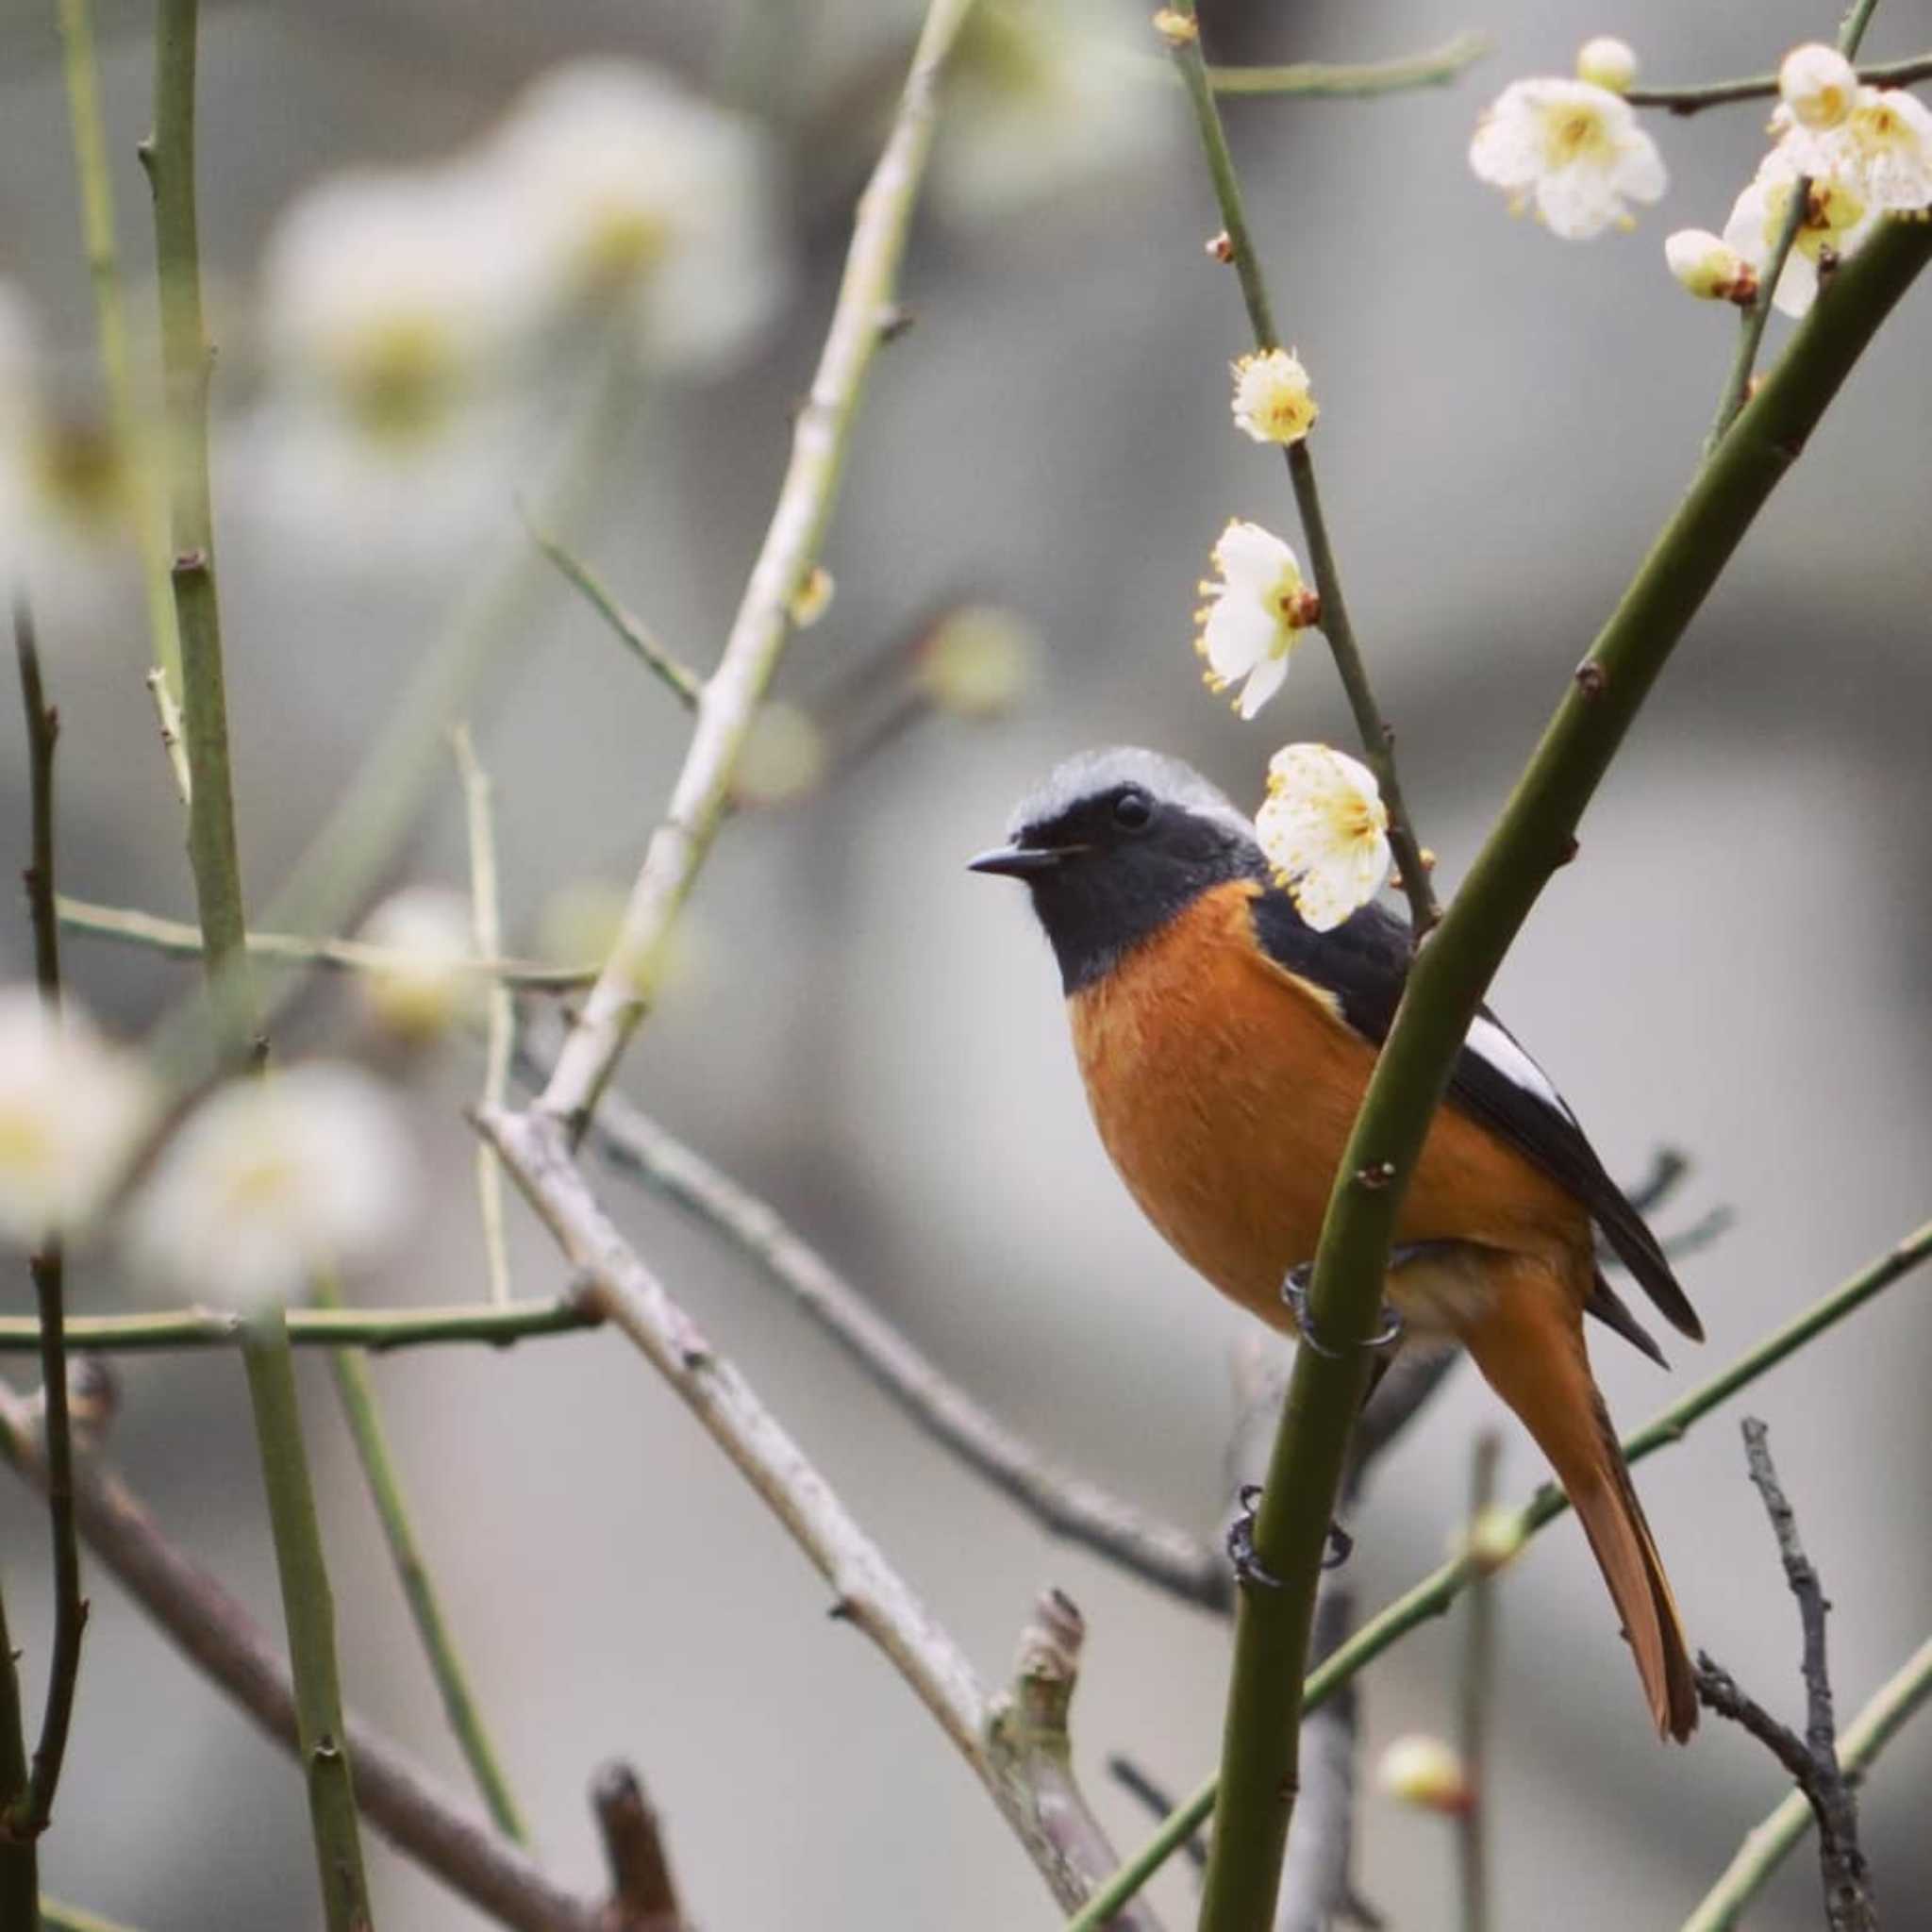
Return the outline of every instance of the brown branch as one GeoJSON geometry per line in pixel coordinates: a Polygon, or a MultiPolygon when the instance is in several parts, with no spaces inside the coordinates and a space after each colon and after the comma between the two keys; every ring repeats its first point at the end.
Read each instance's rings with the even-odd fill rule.
{"type": "MultiPolygon", "coordinates": [[[[286,1751],[296,1748],[295,1708],[288,1667],[267,1636],[220,1583],[174,1547],[121,1480],[102,1467],[85,1466],[76,1474],[75,1502],[78,1529],[92,1550],[187,1657],[286,1751]]],[[[602,1932],[600,1907],[571,1894],[380,1733],[352,1715],[346,1726],[358,1808],[391,1843],[487,1915],[517,1932],[602,1932]]],[[[0,1455],[25,1480],[44,1489],[46,1468],[32,1405],[0,1385],[0,1455]]]]}
{"type": "Polygon", "coordinates": [[[1787,1581],[1798,1607],[1803,1633],[1802,1674],[1807,1692],[1807,1732],[1803,1739],[1740,1689],[1731,1674],[1700,1651],[1696,1687],[1701,1700],[1710,1709],[1745,1729],[1772,1751],[1804,1793],[1817,1820],[1827,1925],[1835,1932],[1876,1932],[1877,1919],[1869,1867],[1859,1842],[1857,1798],[1839,1758],[1825,1642],[1826,1602],[1819,1574],[1802,1547],[1794,1512],[1782,1489],[1770,1453],[1766,1424],[1748,1417],[1741,1423],[1748,1466],[1777,1541],[1787,1581]]]}
{"type": "MultiPolygon", "coordinates": [[[[1076,1606],[1060,1591],[1049,1588],[1037,1600],[1033,1619],[1023,1631],[1011,1686],[994,1705],[988,1724],[988,1749],[994,1767],[1058,1851],[1082,1898],[1118,1864],[1118,1855],[1084,1798],[1073,1770],[1069,1716],[1078,1676],[1086,1624],[1076,1606]]],[[[1142,1899],[1131,1902],[1108,1924],[1119,1932],[1159,1932],[1159,1923],[1142,1899]]]]}
{"type": "Polygon", "coordinates": [[[979,1778],[1063,1907],[1077,1910],[1091,1889],[1090,1876],[1075,1871],[1026,1796],[994,1763],[986,1740],[987,1701],[968,1658],[914,1593],[738,1369],[717,1352],[607,1217],[573,1159],[567,1124],[541,1113],[485,1111],[477,1124],[581,1278],[580,1294],[630,1340],[668,1382],[833,1589],[832,1614],[860,1629],[877,1645],[979,1778]]]}
{"type": "MultiPolygon", "coordinates": [[[[676,1139],[616,1091],[609,1091],[591,1124],[591,1141],[604,1158],[732,1242],[845,1351],[920,1428],[1015,1501],[1049,1531],[1102,1555],[1146,1581],[1195,1605],[1225,1612],[1233,1604],[1228,1568],[1218,1547],[1151,1516],[1128,1501],[1051,1462],[941,1371],[767,1204],[676,1139]]],[[[546,1077],[545,1055],[525,1057],[526,1069],[539,1080],[546,1077]]]]}
{"type": "MultiPolygon", "coordinates": [[[[45,1831],[50,1820],[71,1726],[88,1606],[81,1590],[74,1506],[73,1450],[64,1321],[64,1251],[58,1235],[49,1235],[29,1259],[39,1315],[55,1601],[53,1635],[46,1698],[27,1790],[7,1821],[8,1831],[29,1840],[45,1831]]],[[[58,1013],[61,1000],[58,924],[55,908],[54,758],[58,733],[58,714],[46,703],[32,617],[24,597],[15,601],[14,630],[29,750],[31,803],[31,858],[25,874],[34,941],[39,991],[50,1011],[58,1013]]]]}
{"type": "Polygon", "coordinates": [[[599,1772],[591,1787],[591,1801],[610,1874],[611,1892],[603,1913],[604,1932],[679,1932],[684,1924],[658,1817],[630,1765],[614,1759],[599,1772]]]}

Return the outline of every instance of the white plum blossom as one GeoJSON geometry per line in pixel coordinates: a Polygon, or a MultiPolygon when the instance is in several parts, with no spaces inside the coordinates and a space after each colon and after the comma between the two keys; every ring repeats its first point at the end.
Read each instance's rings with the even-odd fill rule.
{"type": "Polygon", "coordinates": [[[1372,899],[1388,875],[1391,863],[1387,814],[1374,775],[1357,760],[1323,743],[1298,743],[1284,748],[1271,760],[1267,795],[1255,818],[1262,852],[1307,924],[1316,931],[1333,930],[1372,899]]]}
{"type": "Polygon", "coordinates": [[[1792,50],[1781,63],[1778,78],[1780,98],[1799,126],[1811,130],[1824,130],[1840,125],[1848,115],[1860,87],[1851,61],[1836,48],[1821,43],[1807,43],[1792,50]]]}
{"type": "Polygon", "coordinates": [[[562,65],[537,79],[515,105],[494,139],[493,153],[520,199],[515,246],[527,257],[558,308],[625,306],[635,320],[639,351],[648,361],[702,372],[724,366],[750,343],[776,311],[789,277],[777,223],[777,169],[769,140],[754,123],[692,95],[658,69],[616,58],[590,58],[562,65]]]}
{"type": "Polygon", "coordinates": [[[1385,1749],[1377,1765],[1376,1781],[1388,1795],[1405,1804],[1454,1817],[1469,1811],[1475,1795],[1460,1755],[1446,1741],[1429,1735],[1412,1734],[1398,1738],[1385,1749]]]}
{"type": "Polygon", "coordinates": [[[520,383],[545,294],[530,241],[519,231],[519,203],[499,167],[469,160],[428,170],[358,170],[325,180],[291,204],[273,233],[261,269],[260,323],[267,379],[265,404],[242,447],[258,461],[255,496],[266,512],[306,536],[320,528],[334,538],[329,558],[447,545],[467,539],[482,519],[508,500],[509,473],[521,451],[520,383]]]}
{"type": "Polygon", "coordinates": [[[1663,245],[1669,271],[1690,294],[1701,299],[1748,304],[1754,300],[1758,284],[1756,272],[1732,245],[1708,230],[1682,229],[1670,234],[1663,245]]]}
{"type": "Polygon", "coordinates": [[[1612,36],[1597,36],[1585,42],[1578,52],[1575,66],[1576,77],[1616,94],[1624,94],[1635,84],[1640,65],[1635,51],[1624,41],[1612,36]]]}
{"type": "Polygon", "coordinates": [[[1311,395],[1308,373],[1293,352],[1277,348],[1240,358],[1232,366],[1234,380],[1232,410],[1236,425],[1256,442],[1288,445],[1305,439],[1320,412],[1311,395]]]}
{"type": "Polygon", "coordinates": [[[415,1191],[415,1158],[391,1099],[371,1076],[343,1064],[309,1063],[260,1078],[233,1081],[199,1107],[169,1140],[130,1207],[127,1232],[130,1261],[142,1275],[193,1298],[246,1311],[294,1297],[319,1270],[362,1268],[377,1258],[399,1232],[415,1191]]]}
{"type": "Polygon", "coordinates": [[[404,889],[377,906],[366,922],[358,938],[388,955],[383,964],[359,975],[361,995],[375,1021],[387,1030],[410,1041],[428,1041],[480,1007],[484,988],[474,968],[474,931],[469,902],[463,894],[441,887],[422,886],[404,889]]]}
{"type": "Polygon", "coordinates": [[[1845,185],[1874,212],[1917,212],[1932,203],[1932,110],[1907,91],[1860,87],[1841,118],[1818,127],[1803,123],[1788,105],[1775,112],[1772,127],[1778,138],[1777,150],[1793,169],[1808,176],[1845,185]]]}
{"type": "Polygon", "coordinates": [[[1141,84],[1136,66],[1141,52],[1121,29],[1121,14],[1100,0],[980,0],[969,15],[947,70],[947,101],[932,168],[934,198],[949,215],[969,223],[994,219],[1088,183],[1117,186],[1166,142],[1172,125],[1158,87],[1141,84]]]}
{"type": "Polygon", "coordinates": [[[1631,107],[1618,95],[1588,81],[1551,77],[1524,79],[1510,84],[1484,114],[1470,146],[1470,164],[1479,179],[1508,192],[1513,212],[1531,205],[1555,234],[1565,239],[1589,239],[1609,225],[1630,226],[1627,203],[1655,203],[1665,190],[1667,175],[1660,155],[1631,107]]]}
{"type": "Polygon", "coordinates": [[[0,991],[0,1239],[28,1245],[80,1230],[104,1205],[154,1116],[152,1084],[137,1060],[108,1044],[70,1004],[52,1011],[36,988],[16,985],[0,991]]]}
{"type": "Polygon", "coordinates": [[[1252,719],[1286,679],[1290,656],[1305,630],[1319,622],[1319,597],[1305,584],[1297,558],[1287,543],[1257,524],[1237,520],[1229,523],[1211,552],[1219,581],[1203,581],[1198,588],[1208,601],[1197,612],[1196,653],[1205,660],[1207,684],[1217,691],[1241,683],[1236,708],[1242,719],[1252,719]]]}
{"type": "MultiPolygon", "coordinates": [[[[1806,213],[1773,295],[1775,308],[1790,317],[1804,316],[1816,297],[1820,284],[1820,267],[1826,251],[1840,258],[1851,253],[1867,236],[1877,218],[1850,185],[1823,177],[1810,182],[1806,213]]],[[[1758,275],[1763,275],[1783,227],[1798,178],[1797,168],[1781,146],[1767,155],[1752,183],[1739,196],[1722,237],[1758,275]]]]}

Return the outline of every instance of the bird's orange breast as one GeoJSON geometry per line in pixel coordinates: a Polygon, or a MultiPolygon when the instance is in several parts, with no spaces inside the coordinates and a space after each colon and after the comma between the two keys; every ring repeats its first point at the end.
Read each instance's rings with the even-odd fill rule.
{"type": "MultiPolygon", "coordinates": [[[[1069,1002],[1075,1046],[1092,1113],[1108,1152],[1141,1208],[1172,1246],[1213,1285],[1278,1328],[1292,1325],[1279,1293],[1287,1271],[1313,1257],[1336,1171],[1374,1061],[1375,1050],[1349,1027],[1329,993],[1278,967],[1255,942],[1249,907],[1258,887],[1242,881],[1216,888],[1069,1002]]],[[[1589,1291],[1590,1233],[1586,1210],[1554,1181],[1469,1117],[1446,1107],[1438,1113],[1399,1219],[1398,1241],[1470,1242],[1542,1261],[1579,1296],[1589,1291]]],[[[1457,1307],[1458,1295],[1483,1293],[1480,1272],[1418,1270],[1403,1272],[1394,1299],[1422,1328],[1457,1329],[1481,1311],[1457,1307]]]]}

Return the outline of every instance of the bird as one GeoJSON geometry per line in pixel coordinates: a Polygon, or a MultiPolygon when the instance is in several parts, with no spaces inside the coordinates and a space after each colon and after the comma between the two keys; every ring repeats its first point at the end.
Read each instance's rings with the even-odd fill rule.
{"type": "MultiPolygon", "coordinates": [[[[1311,928],[1274,874],[1250,820],[1215,786],[1185,764],[1149,750],[1114,746],[1067,759],[1011,814],[1007,843],[970,860],[971,870],[1024,881],[1058,965],[1079,1069],[1099,1137],[1126,1188],[1154,1227],[1213,1287],[1279,1332],[1304,1331],[1304,1285],[1346,1141],[1401,995],[1411,952],[1407,924],[1372,901],[1328,931],[1311,928]]],[[[1589,1360],[1583,1317],[1592,1315],[1662,1366],[1662,1351],[1599,1270],[1596,1230],[1667,1322],[1695,1341],[1704,1331],[1654,1234],[1611,1178],[1547,1074],[1486,1007],[1471,1026],[1403,1201],[1385,1291],[1397,1347],[1461,1346],[1541,1450],[1574,1507],[1619,1615],[1659,1736],[1686,1741],[1697,1725],[1697,1696],[1682,1619],[1589,1360]]]]}

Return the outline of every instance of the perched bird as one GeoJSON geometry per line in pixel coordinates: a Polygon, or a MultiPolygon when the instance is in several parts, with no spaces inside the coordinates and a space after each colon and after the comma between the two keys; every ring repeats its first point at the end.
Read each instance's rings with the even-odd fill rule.
{"type": "MultiPolygon", "coordinates": [[[[1212,1285],[1276,1329],[1297,1332],[1292,1276],[1313,1258],[1336,1169],[1404,984],[1409,951],[1404,924],[1372,904],[1326,933],[1311,929],[1273,878],[1252,824],[1219,790],[1183,764],[1141,749],[1108,749],[1070,759],[1016,809],[1007,845],[972,860],[973,870],[1023,879],[1059,964],[1078,1060],[1094,1121],[1114,1165],[1155,1228],[1212,1285]]],[[[1404,1200],[1386,1291],[1403,1346],[1460,1343],[1544,1452],[1575,1508],[1615,1602],[1658,1731],[1681,1741],[1696,1727],[1697,1704],[1680,1616],[1587,1357],[1582,1316],[1591,1313],[1661,1364],[1658,1348],[1597,1269],[1593,1225],[1670,1324],[1697,1340],[1703,1331],[1654,1236],[1602,1166],[1568,1106],[1524,1050],[1487,1010],[1474,1021],[1404,1200]]]]}

